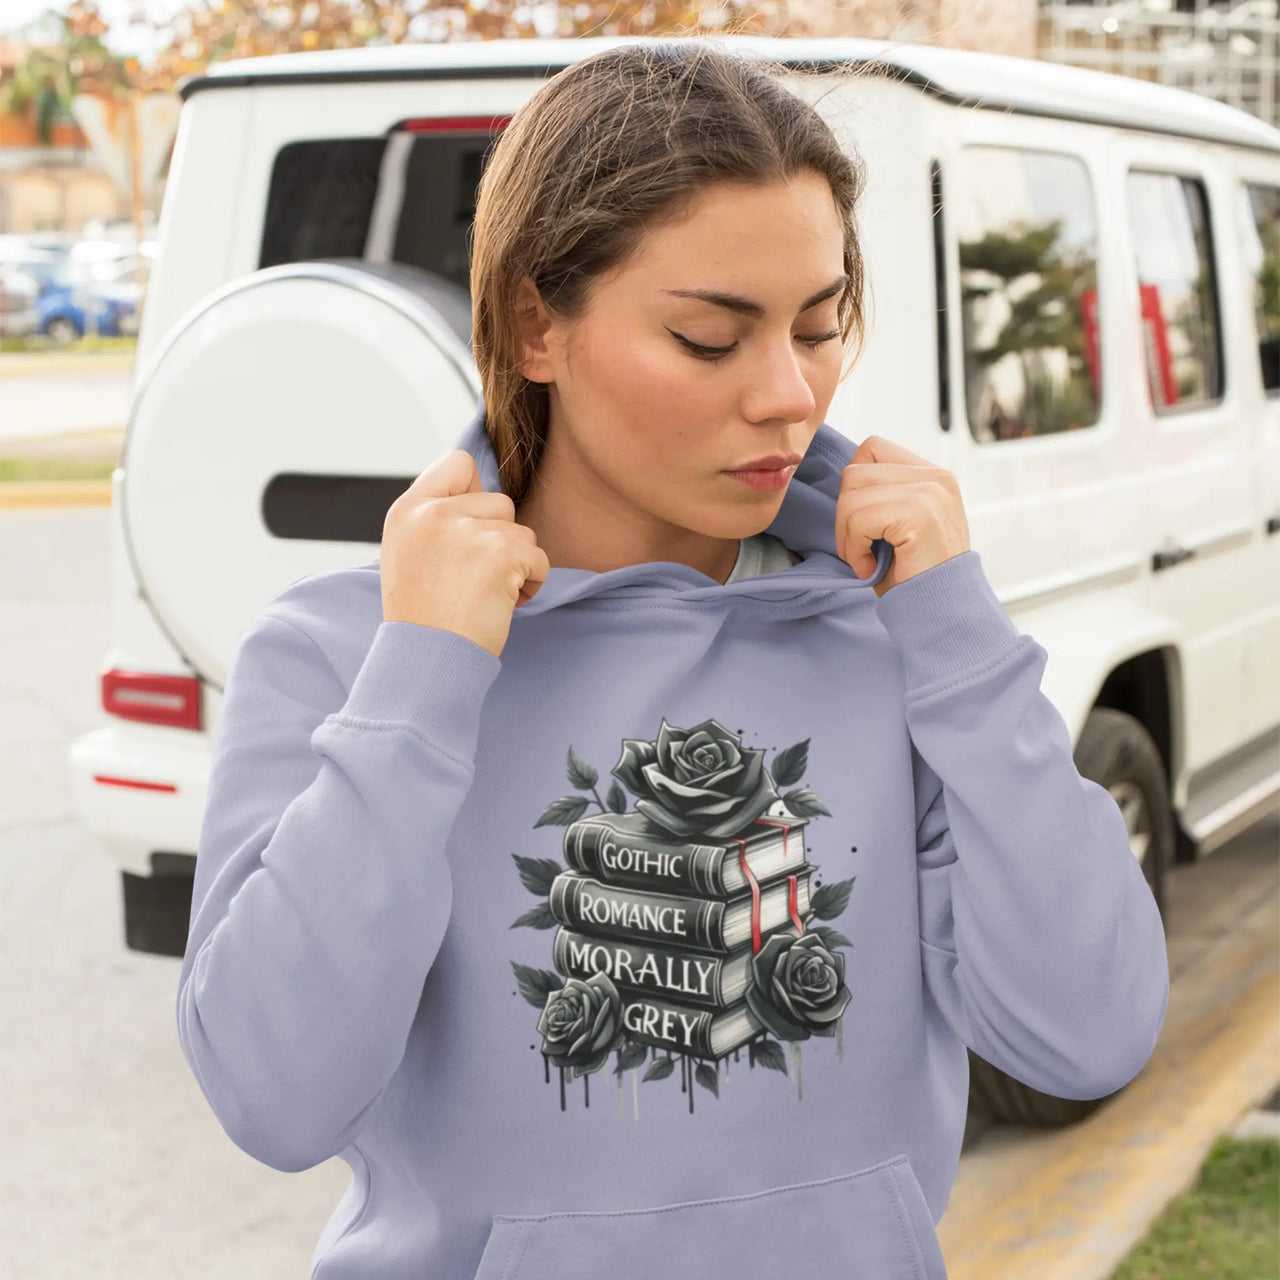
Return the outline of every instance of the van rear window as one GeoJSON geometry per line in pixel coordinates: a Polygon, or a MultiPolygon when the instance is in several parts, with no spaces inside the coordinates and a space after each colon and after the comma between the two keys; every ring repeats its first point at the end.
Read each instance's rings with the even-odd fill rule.
{"type": "Polygon", "coordinates": [[[303,140],[286,144],[276,155],[269,188],[259,267],[334,256],[406,263],[443,276],[466,290],[469,286],[468,234],[474,217],[476,191],[495,133],[479,131],[455,133],[398,133],[377,137],[303,140]]]}
{"type": "Polygon", "coordinates": [[[259,267],[325,257],[362,256],[377,189],[386,138],[349,138],[288,143],[275,157],[269,189],[259,267]]]}

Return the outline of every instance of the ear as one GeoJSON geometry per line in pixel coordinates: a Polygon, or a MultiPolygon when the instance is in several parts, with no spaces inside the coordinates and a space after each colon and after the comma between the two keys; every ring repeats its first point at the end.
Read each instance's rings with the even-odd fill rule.
{"type": "Polygon", "coordinates": [[[515,317],[520,349],[518,361],[520,372],[532,382],[554,382],[551,345],[551,318],[532,279],[526,276],[519,283],[516,294],[515,317]]]}

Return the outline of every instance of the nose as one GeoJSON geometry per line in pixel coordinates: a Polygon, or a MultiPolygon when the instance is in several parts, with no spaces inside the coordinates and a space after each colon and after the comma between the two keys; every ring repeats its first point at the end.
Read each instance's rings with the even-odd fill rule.
{"type": "Polygon", "coordinates": [[[743,414],[748,421],[757,422],[777,421],[796,422],[807,420],[814,411],[816,400],[789,331],[783,337],[760,344],[754,359],[742,362],[745,380],[743,414]]]}

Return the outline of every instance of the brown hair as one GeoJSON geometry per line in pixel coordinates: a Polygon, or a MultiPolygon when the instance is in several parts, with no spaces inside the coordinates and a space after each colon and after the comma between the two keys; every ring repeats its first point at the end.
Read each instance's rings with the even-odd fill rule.
{"type": "Polygon", "coordinates": [[[820,113],[779,81],[780,74],[800,74],[782,64],[729,54],[703,36],[620,45],[577,62],[551,76],[518,111],[494,144],[478,187],[471,241],[472,348],[481,379],[487,429],[497,457],[502,488],[518,505],[526,495],[545,442],[548,413],[547,387],[521,374],[515,300],[520,279],[530,276],[547,308],[570,321],[584,313],[592,280],[637,250],[646,227],[687,207],[706,184],[720,179],[772,183],[810,169],[826,176],[844,223],[844,268],[850,278],[837,303],[843,341],[856,331],[858,351],[863,339],[863,263],[853,217],[866,178],[860,160],[847,154],[820,113]]]}

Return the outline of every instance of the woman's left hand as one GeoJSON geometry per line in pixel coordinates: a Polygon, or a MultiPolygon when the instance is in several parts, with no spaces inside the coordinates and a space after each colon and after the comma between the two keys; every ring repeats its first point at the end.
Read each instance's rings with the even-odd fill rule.
{"type": "Polygon", "coordinates": [[[953,473],[878,435],[866,436],[843,471],[836,510],[835,537],[837,552],[861,579],[871,576],[877,563],[870,545],[875,538],[884,538],[895,547],[889,570],[873,588],[878,598],[894,586],[970,549],[969,532],[958,483],[953,473]]]}

